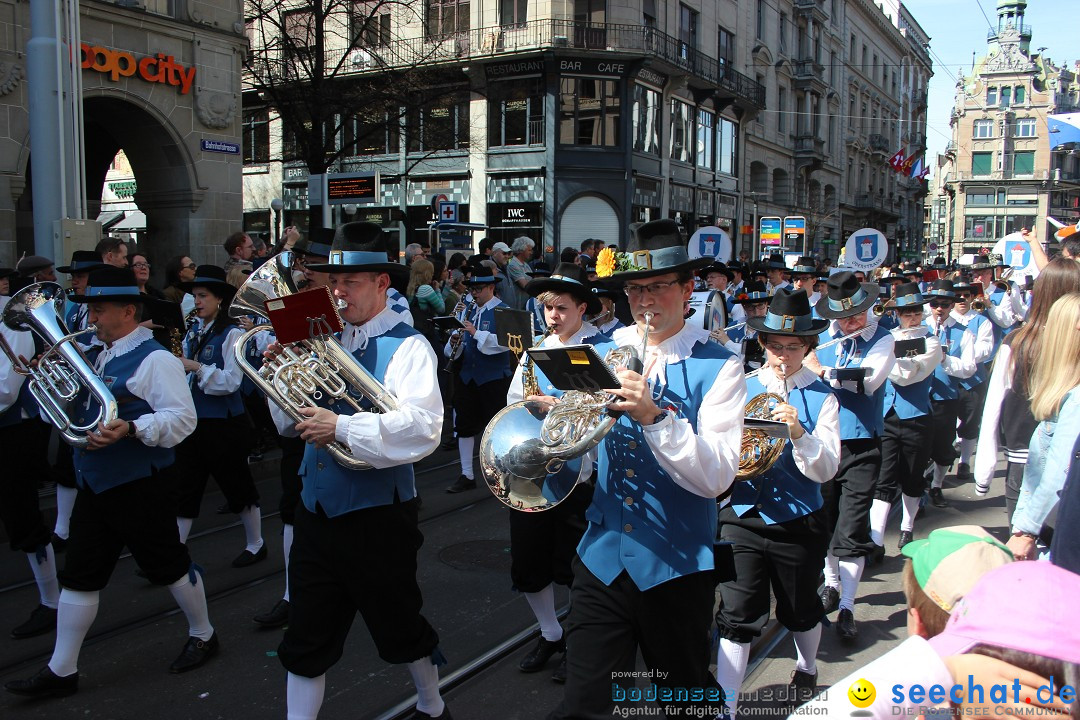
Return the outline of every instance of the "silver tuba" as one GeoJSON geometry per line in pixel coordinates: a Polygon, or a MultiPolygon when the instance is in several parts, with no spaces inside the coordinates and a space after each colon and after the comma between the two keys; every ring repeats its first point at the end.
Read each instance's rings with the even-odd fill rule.
{"type": "Polygon", "coordinates": [[[107,425],[118,418],[117,401],[74,340],[78,336],[96,329],[93,325],[74,333],[69,333],[62,319],[65,297],[63,289],[57,283],[43,282],[28,286],[14,295],[4,309],[0,319],[8,328],[17,331],[29,331],[43,342],[45,350],[35,366],[22,361],[0,335],[0,347],[10,360],[16,373],[29,377],[29,391],[51,423],[57,428],[64,441],[75,447],[84,448],[88,443],[87,435],[95,430],[100,422],[107,425]],[[100,408],[93,421],[83,425],[76,424],[67,413],[65,405],[76,398],[84,387],[100,408]]]}
{"type": "MultiPolygon", "coordinates": [[[[508,406],[495,415],[483,434],[480,447],[480,468],[489,489],[502,503],[515,510],[530,512],[546,511],[566,499],[578,483],[575,479],[566,479],[557,474],[569,460],[576,459],[598,445],[616,423],[621,413],[609,411],[608,406],[614,397],[608,393],[577,390],[564,393],[554,405],[527,399],[508,406]]],[[[641,372],[651,313],[646,313],[644,337],[641,351],[631,345],[609,350],[603,361],[613,370],[621,365],[641,372]]]]}
{"type": "MultiPolygon", "coordinates": [[[[259,332],[272,330],[265,307],[265,301],[298,293],[291,271],[293,254],[289,251],[284,251],[265,263],[248,278],[235,295],[229,310],[230,317],[254,315],[262,319],[264,324],[256,326],[244,333],[233,348],[234,357],[242,372],[272,401],[297,423],[306,419],[299,410],[343,399],[357,412],[365,412],[356,397],[366,397],[380,413],[398,409],[397,400],[331,335],[318,336],[283,346],[280,355],[258,367],[249,364],[243,352],[248,342],[259,332]]],[[[354,457],[346,444],[336,441],[327,445],[327,450],[339,465],[354,470],[370,469],[371,465],[354,457]]]]}

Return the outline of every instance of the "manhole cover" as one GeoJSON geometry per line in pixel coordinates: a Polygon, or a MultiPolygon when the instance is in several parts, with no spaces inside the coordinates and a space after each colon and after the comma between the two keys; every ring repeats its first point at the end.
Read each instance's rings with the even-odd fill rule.
{"type": "Polygon", "coordinates": [[[493,540],[473,540],[445,547],[440,551],[439,556],[440,561],[458,570],[491,570],[509,573],[511,562],[509,548],[503,540],[493,540]]]}

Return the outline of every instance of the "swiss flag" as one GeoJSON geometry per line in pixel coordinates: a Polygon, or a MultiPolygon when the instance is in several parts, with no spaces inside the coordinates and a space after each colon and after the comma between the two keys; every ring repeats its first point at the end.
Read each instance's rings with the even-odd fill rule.
{"type": "Polygon", "coordinates": [[[905,157],[902,150],[893,155],[888,163],[895,171],[900,172],[902,167],[905,162],[905,157]]]}

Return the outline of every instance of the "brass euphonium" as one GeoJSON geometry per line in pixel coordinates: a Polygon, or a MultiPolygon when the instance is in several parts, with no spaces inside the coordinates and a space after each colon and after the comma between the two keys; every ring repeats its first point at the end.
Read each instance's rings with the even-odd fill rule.
{"type": "Polygon", "coordinates": [[[48,281],[28,286],[11,297],[0,318],[5,325],[14,331],[29,331],[44,343],[45,350],[35,365],[22,362],[0,335],[0,347],[7,355],[16,373],[29,377],[29,391],[48,419],[58,430],[63,440],[71,446],[82,448],[88,445],[87,435],[95,430],[99,423],[107,425],[118,418],[117,401],[77,344],[74,338],[85,333],[97,331],[93,325],[71,334],[62,321],[65,295],[60,285],[48,281]],[[76,424],[67,414],[65,405],[76,399],[84,386],[100,408],[93,420],[82,425],[76,424]]]}
{"type": "MultiPolygon", "coordinates": [[[[751,479],[765,472],[780,459],[787,442],[786,438],[772,436],[763,430],[752,428],[744,428],[741,440],[739,465],[735,479],[738,481],[751,479]]],[[[785,390],[784,396],[769,392],[760,393],[749,400],[744,407],[744,418],[772,420],[772,414],[777,404],[785,404],[787,392],[786,366],[780,365],[780,372],[786,376],[783,378],[785,390]]]]}
{"type": "MultiPolygon", "coordinates": [[[[272,401],[296,422],[307,420],[299,410],[343,400],[357,412],[365,411],[356,398],[365,396],[379,413],[399,409],[397,399],[364,368],[355,359],[333,336],[328,335],[283,345],[281,353],[258,368],[251,365],[245,357],[244,348],[258,332],[273,330],[269,323],[256,326],[244,333],[233,348],[234,358],[244,374],[272,401]]],[[[265,301],[297,293],[297,289],[291,273],[292,252],[284,251],[265,263],[249,277],[237,292],[230,307],[230,316],[254,315],[268,322],[265,301]]],[[[334,440],[326,449],[339,465],[354,470],[370,469],[371,465],[354,457],[346,444],[334,440]]]]}

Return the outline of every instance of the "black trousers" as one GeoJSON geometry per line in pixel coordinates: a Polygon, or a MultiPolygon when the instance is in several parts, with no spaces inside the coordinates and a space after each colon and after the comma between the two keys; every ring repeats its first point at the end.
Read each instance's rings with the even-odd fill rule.
{"type": "Polygon", "coordinates": [[[822,491],[827,521],[827,528],[831,533],[830,550],[837,559],[864,557],[873,550],[873,543],[870,537],[869,511],[872,504],[874,490],[881,467],[881,438],[842,440],[838,472],[833,479],[823,484],[822,491]]]}
{"type": "Polygon", "coordinates": [[[930,457],[936,465],[951,466],[956,458],[956,452],[953,444],[957,436],[956,431],[958,404],[957,400],[931,401],[931,424],[930,457]]]}
{"type": "Polygon", "coordinates": [[[474,383],[466,383],[461,380],[460,374],[455,374],[455,382],[453,396],[453,407],[456,414],[455,431],[459,437],[470,437],[481,435],[494,415],[506,406],[506,398],[511,378],[505,378],[478,385],[474,383]]]}
{"type": "Polygon", "coordinates": [[[283,665],[288,671],[308,678],[322,675],[339,660],[357,611],[361,614],[381,658],[389,663],[407,663],[437,653],[438,635],[421,613],[423,599],[416,578],[416,554],[424,539],[417,525],[418,503],[414,500],[365,509],[329,519],[320,509],[312,514],[301,503],[296,509],[294,542],[291,550],[289,570],[290,620],[278,653],[283,665]]]}
{"type": "Polygon", "coordinates": [[[568,497],[552,509],[542,512],[509,511],[511,547],[511,579],[515,590],[528,593],[538,592],[553,583],[570,586],[573,580],[572,564],[576,556],[576,549],[586,528],[584,513],[592,499],[593,486],[589,484],[578,484],[568,497]]]}
{"type": "Polygon", "coordinates": [[[0,518],[12,550],[30,553],[38,551],[50,542],[51,530],[46,527],[39,505],[38,482],[43,476],[47,467],[45,445],[48,440],[50,426],[35,418],[30,418],[0,429],[0,456],[3,460],[4,467],[0,477],[0,518]]]}
{"type": "Polygon", "coordinates": [[[1022,484],[1024,473],[1026,468],[1026,464],[1015,463],[1011,461],[1007,463],[1007,471],[1005,481],[1005,492],[1004,492],[1007,521],[1011,529],[1011,520],[1016,507],[1022,484]]]}
{"type": "Polygon", "coordinates": [[[892,409],[885,418],[885,434],[882,440],[882,453],[881,470],[873,497],[893,504],[901,493],[910,497],[921,497],[925,490],[925,471],[930,455],[930,436],[931,424],[929,415],[902,420],[892,409]]]}
{"type": "Polygon", "coordinates": [[[287,437],[281,436],[279,443],[282,451],[282,455],[279,468],[282,493],[279,502],[279,509],[282,523],[294,525],[295,511],[300,502],[302,486],[302,481],[299,472],[305,450],[305,441],[299,437],[287,437]]]}
{"type": "Polygon", "coordinates": [[[128,547],[138,565],[154,584],[168,585],[181,578],[191,568],[191,560],[186,546],[180,542],[177,528],[173,487],[156,472],[149,477],[129,482],[98,494],[86,488],[79,490],[72,513],[69,541],[63,570],[58,573],[60,583],[67,588],[79,591],[97,591],[106,586],[124,546],[128,547]]]}
{"type": "Polygon", "coordinates": [[[956,430],[956,436],[962,439],[977,439],[979,434],[982,414],[988,387],[988,383],[984,382],[970,390],[960,388],[957,409],[959,424],[956,430]]]}
{"type": "Polygon", "coordinates": [[[823,609],[817,590],[821,564],[828,548],[829,536],[822,511],[782,523],[769,525],[755,513],[740,518],[730,505],[719,510],[721,544],[717,548],[717,572],[722,605],[716,615],[719,635],[735,642],[749,642],[760,635],[770,616],[770,587],[775,596],[777,621],[793,632],[808,631],[821,621],[823,609]]]}
{"type": "Polygon", "coordinates": [[[712,572],[701,572],[677,578],[643,591],[623,572],[607,587],[579,559],[574,562],[574,580],[571,592],[571,608],[566,631],[568,676],[563,703],[548,717],[587,720],[612,717],[617,684],[623,689],[634,686],[634,677],[619,674],[633,672],[639,646],[647,668],[668,673],[664,678],[654,677],[649,681],[660,687],[694,689],[713,693],[714,702],[669,703],[684,710],[690,705],[720,708],[720,692],[708,670],[710,650],[710,630],[715,593],[715,579],[712,572]]]}
{"type": "Polygon", "coordinates": [[[231,512],[238,513],[249,506],[258,504],[259,498],[247,460],[252,444],[251,427],[245,414],[228,418],[207,418],[198,420],[195,431],[178,446],[176,452],[179,480],[178,517],[197,519],[208,478],[212,475],[224,494],[231,512]]]}

